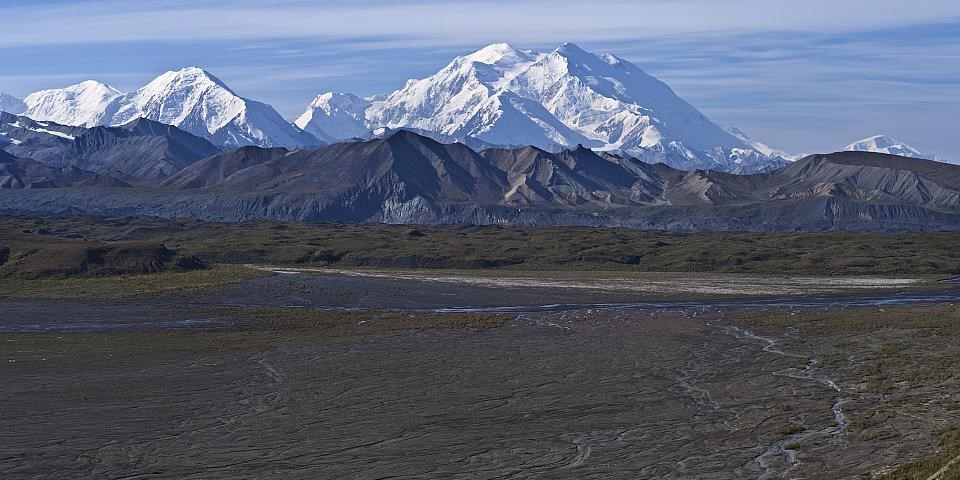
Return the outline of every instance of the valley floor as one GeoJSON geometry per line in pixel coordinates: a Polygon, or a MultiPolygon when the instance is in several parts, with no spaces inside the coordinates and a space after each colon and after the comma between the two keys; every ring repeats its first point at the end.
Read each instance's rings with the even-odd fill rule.
{"type": "MultiPolygon", "coordinates": [[[[682,299],[615,287],[605,292],[578,287],[586,278],[619,285],[622,274],[559,275],[536,287],[511,282],[528,274],[503,275],[505,283],[478,282],[476,274],[365,274],[326,271],[273,274],[258,271],[195,290],[183,285],[134,298],[111,297],[109,283],[79,293],[68,281],[2,294],[0,329],[0,477],[12,479],[97,478],[765,478],[957,478],[960,468],[949,461],[960,454],[960,309],[954,288],[924,289],[880,282],[888,291],[830,291],[802,297],[727,297],[682,299]]],[[[209,282],[188,271],[184,282],[209,282]]]]}

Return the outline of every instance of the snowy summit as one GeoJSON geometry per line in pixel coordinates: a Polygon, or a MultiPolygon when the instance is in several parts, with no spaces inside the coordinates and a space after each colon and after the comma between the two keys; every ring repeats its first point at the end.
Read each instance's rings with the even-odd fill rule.
{"type": "Polygon", "coordinates": [[[884,135],[876,135],[852,143],[843,148],[844,151],[859,151],[890,154],[900,156],[933,160],[939,160],[935,156],[924,154],[913,147],[907,144],[884,135]]]}
{"type": "Polygon", "coordinates": [[[711,168],[730,171],[754,166],[759,171],[775,157],[721,128],[673,92],[670,87],[629,62],[610,54],[594,55],[569,42],[548,53],[519,49],[501,42],[456,58],[431,77],[408,81],[403,87],[381,98],[365,100],[342,94],[320,95],[296,122],[299,127],[325,140],[358,137],[371,130],[407,128],[420,132],[431,132],[442,139],[477,139],[487,144],[508,146],[529,145],[550,149],[580,145],[599,150],[619,151],[653,163],[659,161],[683,168],[711,168]]]}
{"type": "Polygon", "coordinates": [[[25,101],[27,108],[24,114],[33,119],[80,126],[123,125],[139,118],[145,118],[174,126],[223,146],[234,147],[250,145],[299,147],[323,143],[314,137],[291,125],[269,105],[240,97],[215,76],[197,67],[189,67],[176,71],[168,71],[134,92],[124,93],[100,82],[88,81],[61,89],[44,90],[29,95],[25,101]]]}

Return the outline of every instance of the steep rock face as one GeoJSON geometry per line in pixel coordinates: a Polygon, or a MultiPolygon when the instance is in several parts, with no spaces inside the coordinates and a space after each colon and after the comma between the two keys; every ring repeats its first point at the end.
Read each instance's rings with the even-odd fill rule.
{"type": "Polygon", "coordinates": [[[218,78],[199,68],[189,67],[181,70],[166,72],[136,91],[125,94],[105,85],[90,81],[64,88],[37,92],[27,97],[25,115],[36,120],[51,121],[65,125],[96,126],[118,126],[143,118],[174,126],[219,145],[231,148],[250,145],[303,147],[321,145],[322,141],[290,124],[269,105],[240,97],[218,78]]]}
{"type": "MultiPolygon", "coordinates": [[[[499,147],[534,146],[551,152],[579,145],[606,151],[618,151],[651,163],[662,162],[684,169],[706,168],[743,173],[772,170],[782,165],[783,160],[767,147],[770,153],[759,152],[752,143],[723,130],[678,96],[665,84],[628,62],[610,54],[598,55],[587,52],[572,44],[566,44],[547,54],[518,49],[506,44],[493,44],[469,55],[456,58],[439,72],[424,79],[408,81],[403,87],[381,99],[368,102],[338,102],[337,116],[348,119],[351,137],[362,125],[369,129],[389,129],[408,128],[437,139],[467,142],[471,139],[499,147]]],[[[329,112],[335,95],[325,94],[318,98],[297,122],[300,127],[319,133],[332,121],[329,112]]]]}
{"type": "Polygon", "coordinates": [[[84,170],[113,176],[126,181],[151,184],[162,180],[201,158],[216,154],[220,151],[209,142],[171,126],[143,119],[139,119],[120,127],[73,127],[47,122],[37,122],[26,117],[0,113],[0,138],[9,139],[9,144],[1,147],[15,155],[32,159],[55,168],[74,167],[84,170]]]}

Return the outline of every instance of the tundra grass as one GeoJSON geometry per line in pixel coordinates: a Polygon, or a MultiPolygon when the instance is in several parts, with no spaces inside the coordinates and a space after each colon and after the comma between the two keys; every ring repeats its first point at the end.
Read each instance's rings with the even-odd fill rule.
{"type": "Polygon", "coordinates": [[[210,289],[220,288],[250,279],[270,275],[264,272],[237,265],[218,265],[206,269],[181,272],[164,272],[151,274],[90,277],[75,276],[71,277],[50,277],[35,279],[27,279],[14,277],[0,278],[0,298],[68,299],[107,300],[125,300],[143,297],[153,297],[169,295],[187,295],[210,289]]]}
{"type": "Polygon", "coordinates": [[[960,233],[886,234],[832,232],[814,233],[675,233],[612,228],[475,226],[469,225],[433,226],[312,224],[285,222],[212,223],[189,220],[69,217],[58,218],[0,217],[0,249],[5,240],[30,235],[30,242],[45,242],[70,237],[77,241],[118,242],[150,242],[162,245],[182,257],[195,257],[210,263],[249,263],[315,266],[440,269],[494,269],[498,270],[692,272],[827,275],[937,275],[945,277],[960,273],[960,233]],[[42,230],[48,235],[35,235],[42,230]]]}

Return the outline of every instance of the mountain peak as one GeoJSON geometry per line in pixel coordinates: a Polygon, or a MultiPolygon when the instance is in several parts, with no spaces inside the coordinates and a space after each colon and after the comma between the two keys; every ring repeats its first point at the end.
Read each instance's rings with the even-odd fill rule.
{"type": "Polygon", "coordinates": [[[578,44],[568,42],[563,44],[554,51],[565,56],[578,56],[587,55],[594,56],[594,55],[582,49],[578,44]]]}
{"type": "Polygon", "coordinates": [[[230,93],[236,95],[222,80],[201,68],[192,66],[173,71],[168,71],[157,77],[141,90],[165,88],[182,88],[214,85],[225,90],[230,93]]]}
{"type": "Polygon", "coordinates": [[[134,92],[124,94],[110,86],[94,81],[88,81],[65,88],[35,92],[26,98],[28,109],[24,114],[33,119],[75,126],[114,126],[123,125],[142,117],[157,122],[173,126],[222,146],[234,147],[253,145],[268,147],[278,145],[301,147],[321,144],[318,139],[292,125],[268,105],[240,97],[220,79],[199,67],[188,67],[165,72],[134,92]]]}
{"type": "MultiPolygon", "coordinates": [[[[59,89],[54,89],[44,90],[40,92],[51,92],[60,91],[77,96],[83,95],[85,96],[116,97],[122,95],[123,92],[107,84],[94,80],[87,80],[59,89]]],[[[33,94],[27,97],[28,100],[33,94]]]]}
{"type": "Polygon", "coordinates": [[[908,157],[935,160],[935,156],[923,154],[915,148],[905,143],[885,135],[874,135],[854,142],[844,147],[843,151],[858,151],[890,154],[908,157]]]}
{"type": "Polygon", "coordinates": [[[82,89],[86,90],[93,89],[104,90],[108,90],[119,93],[123,93],[117,89],[107,84],[94,80],[86,80],[65,88],[78,90],[82,89]]]}
{"type": "Polygon", "coordinates": [[[365,103],[366,101],[351,93],[335,92],[326,92],[319,95],[311,102],[311,107],[324,107],[344,103],[365,103]]]}
{"type": "Polygon", "coordinates": [[[469,58],[473,57],[478,58],[490,56],[499,56],[517,53],[520,51],[508,43],[495,43],[486,46],[466,56],[469,58]]]}
{"type": "Polygon", "coordinates": [[[362,99],[351,93],[327,92],[317,96],[311,103],[303,114],[294,121],[295,126],[327,142],[362,136],[368,130],[364,124],[364,112],[371,105],[368,100],[362,99]]]}
{"type": "Polygon", "coordinates": [[[507,43],[496,43],[487,46],[470,54],[460,58],[466,63],[480,63],[490,65],[505,65],[507,66],[530,61],[534,58],[535,53],[531,51],[523,51],[518,49],[507,43]]]}
{"type": "Polygon", "coordinates": [[[418,134],[408,129],[401,128],[394,131],[382,139],[384,141],[390,143],[401,141],[406,143],[411,142],[421,143],[424,142],[434,142],[433,140],[418,134]]]}
{"type": "Polygon", "coordinates": [[[23,101],[18,98],[4,92],[0,92],[0,112],[6,112],[16,114],[22,113],[27,108],[23,101]]]}
{"type": "Polygon", "coordinates": [[[685,168],[712,168],[726,170],[767,161],[752,145],[726,132],[681,98],[666,85],[629,62],[611,54],[597,55],[586,51],[574,43],[565,43],[549,53],[521,50],[507,43],[495,43],[455,59],[431,76],[409,81],[399,89],[385,96],[339,113],[322,112],[319,104],[331,104],[334,98],[319,97],[295,123],[320,138],[345,139],[381,126],[390,130],[403,128],[461,141],[476,141],[499,146],[534,145],[551,151],[580,144],[606,151],[618,151],[652,162],[664,162],[685,168]],[[735,149],[738,161],[730,160],[735,149]]]}
{"type": "Polygon", "coordinates": [[[94,80],[88,80],[60,89],[52,89],[42,90],[28,95],[24,101],[26,108],[23,112],[24,115],[39,121],[53,121],[64,125],[83,126],[92,126],[99,125],[102,120],[109,105],[122,96],[122,92],[111,86],[94,80]]]}
{"type": "Polygon", "coordinates": [[[868,144],[883,148],[898,146],[905,146],[905,144],[886,135],[874,135],[853,143],[849,146],[855,146],[859,144],[868,144]]]}

